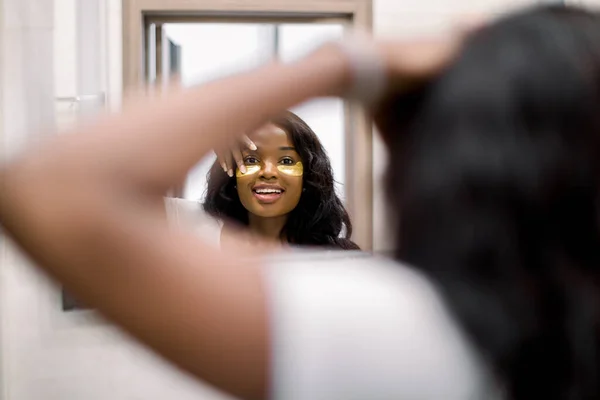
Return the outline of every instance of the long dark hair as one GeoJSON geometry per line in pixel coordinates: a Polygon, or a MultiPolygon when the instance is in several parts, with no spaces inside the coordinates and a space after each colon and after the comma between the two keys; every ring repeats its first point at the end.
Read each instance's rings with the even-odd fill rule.
{"type": "MultiPolygon", "coordinates": [[[[352,233],[352,225],[348,214],[341,200],[335,192],[333,173],[329,158],[317,136],[305,122],[292,112],[288,111],[271,121],[288,133],[304,165],[303,186],[304,190],[297,206],[289,215],[281,234],[290,244],[326,246],[343,249],[360,249],[350,238],[352,233]]],[[[243,206],[235,189],[236,177],[229,178],[216,161],[208,173],[206,198],[202,208],[209,214],[220,219],[229,219],[244,225],[248,225],[248,212],[243,206]]]]}
{"type": "Polygon", "coordinates": [[[376,120],[390,151],[398,162],[387,172],[388,197],[397,214],[397,257],[426,272],[439,285],[452,311],[488,361],[511,399],[583,399],[600,398],[598,314],[599,310],[598,281],[600,264],[599,197],[600,171],[600,15],[570,7],[544,6],[511,15],[471,35],[458,59],[437,80],[400,97],[391,99],[377,111],[376,120]]]}

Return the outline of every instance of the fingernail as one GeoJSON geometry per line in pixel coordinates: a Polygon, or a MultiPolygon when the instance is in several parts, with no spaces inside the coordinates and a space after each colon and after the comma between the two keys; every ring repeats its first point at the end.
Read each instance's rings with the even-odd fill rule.
{"type": "Polygon", "coordinates": [[[239,168],[239,169],[244,175],[247,171],[247,170],[245,166],[244,165],[240,165],[239,168]]]}
{"type": "Polygon", "coordinates": [[[257,146],[253,143],[251,143],[249,147],[250,147],[250,149],[254,151],[257,150],[257,146]]]}
{"type": "Polygon", "coordinates": [[[227,172],[227,174],[230,176],[228,177],[233,177],[233,170],[229,169],[227,172]]]}

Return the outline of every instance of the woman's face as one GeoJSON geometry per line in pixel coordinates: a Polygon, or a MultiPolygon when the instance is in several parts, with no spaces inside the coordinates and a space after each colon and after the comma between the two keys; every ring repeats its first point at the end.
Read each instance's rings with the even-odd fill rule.
{"type": "Polygon", "coordinates": [[[245,150],[243,154],[244,164],[247,170],[245,174],[236,170],[237,191],[244,208],[254,215],[262,217],[279,217],[289,213],[298,205],[303,187],[303,168],[302,161],[287,133],[282,129],[272,124],[268,124],[258,130],[253,136],[253,140],[257,147],[257,151],[245,150]]]}

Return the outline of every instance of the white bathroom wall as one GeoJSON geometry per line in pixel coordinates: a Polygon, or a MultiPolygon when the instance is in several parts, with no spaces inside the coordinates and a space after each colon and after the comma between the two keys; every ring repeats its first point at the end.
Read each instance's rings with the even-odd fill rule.
{"type": "Polygon", "coordinates": [[[56,124],[59,131],[69,129],[77,121],[84,117],[96,114],[104,108],[106,102],[107,72],[107,61],[106,32],[104,25],[106,18],[107,7],[104,0],[55,0],[54,27],[54,64],[56,124]]]}
{"type": "Polygon", "coordinates": [[[74,102],[67,99],[74,98],[77,94],[77,77],[76,58],[77,54],[76,49],[77,42],[76,23],[76,0],[55,0],[54,27],[54,54],[53,61],[55,86],[54,84],[56,119],[57,127],[62,130],[72,126],[78,111],[78,105],[74,102]]]}
{"type": "MultiPolygon", "coordinates": [[[[26,145],[43,137],[52,132],[48,127],[54,124],[52,51],[53,15],[52,1],[44,0],[1,0],[0,5],[0,115],[0,130],[2,134],[2,157],[10,157],[16,154],[26,145]]],[[[22,279],[25,274],[19,263],[14,263],[5,237],[0,232],[0,338],[1,364],[0,368],[2,388],[0,394],[3,400],[13,398],[14,391],[21,383],[20,378],[28,378],[14,373],[20,369],[20,356],[30,332],[34,332],[39,319],[31,318],[32,304],[23,300],[30,290],[35,289],[39,280],[39,274],[28,271],[28,276],[22,279]],[[24,341],[20,341],[22,333],[26,337],[24,341]]]]}
{"type": "Polygon", "coordinates": [[[52,2],[41,0],[3,0],[3,11],[0,16],[3,20],[3,35],[1,44],[3,48],[2,73],[0,80],[0,90],[2,97],[3,117],[1,121],[6,151],[11,154],[24,146],[27,141],[47,132],[41,128],[54,121],[54,113],[51,108],[53,80],[51,76],[52,70],[52,44],[47,39],[52,36],[53,22],[52,2]]]}
{"type": "Polygon", "coordinates": [[[75,0],[75,22],[76,40],[75,44],[76,56],[76,80],[80,118],[84,116],[97,114],[102,108],[104,104],[104,96],[106,84],[104,80],[106,67],[106,50],[104,44],[105,33],[102,28],[105,16],[104,15],[106,8],[104,0],[75,0]]]}

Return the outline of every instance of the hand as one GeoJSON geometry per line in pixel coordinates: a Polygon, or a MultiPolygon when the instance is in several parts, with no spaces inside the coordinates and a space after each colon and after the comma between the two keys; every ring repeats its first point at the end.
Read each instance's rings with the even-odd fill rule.
{"type": "Polygon", "coordinates": [[[459,53],[467,36],[485,26],[489,20],[483,16],[472,16],[458,20],[453,29],[446,37],[430,37],[419,40],[404,42],[384,41],[374,42],[385,61],[386,72],[390,81],[386,92],[377,104],[373,105],[371,112],[376,126],[385,141],[389,139],[388,135],[403,128],[410,118],[411,111],[407,104],[398,103],[405,93],[412,89],[418,89],[419,85],[440,74],[454,59],[459,53]],[[406,113],[399,113],[395,111],[400,106],[406,113]]]}
{"type": "Polygon", "coordinates": [[[440,35],[406,41],[390,40],[376,41],[375,44],[384,60],[388,75],[391,77],[391,84],[390,91],[395,91],[399,89],[409,87],[411,83],[427,80],[442,72],[454,59],[459,53],[465,40],[469,35],[488,24],[489,18],[483,15],[471,15],[458,19],[450,31],[440,35]]]}
{"type": "Polygon", "coordinates": [[[472,16],[458,19],[450,31],[441,34],[421,37],[416,39],[392,40],[372,40],[376,52],[383,62],[388,81],[387,95],[394,95],[407,89],[413,85],[427,81],[442,72],[455,58],[459,54],[465,40],[472,33],[485,25],[488,20],[485,16],[472,16]]]}
{"type": "Polygon", "coordinates": [[[243,135],[240,139],[236,140],[232,145],[221,151],[215,151],[219,163],[225,173],[232,177],[236,166],[242,173],[246,173],[242,152],[245,147],[251,150],[256,150],[257,148],[253,141],[246,135],[243,135]]]}

